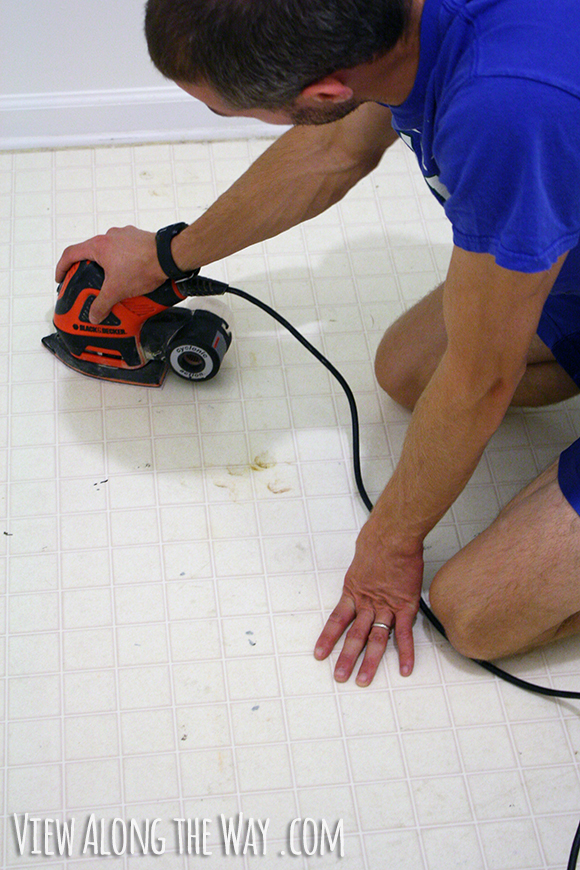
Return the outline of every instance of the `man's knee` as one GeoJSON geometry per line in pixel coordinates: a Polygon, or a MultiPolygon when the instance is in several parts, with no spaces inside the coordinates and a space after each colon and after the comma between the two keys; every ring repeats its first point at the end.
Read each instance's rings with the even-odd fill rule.
{"type": "Polygon", "coordinates": [[[380,387],[394,400],[407,409],[412,410],[422,390],[418,386],[417,367],[411,350],[398,331],[395,324],[384,335],[377,350],[375,358],[375,376],[380,387]]]}
{"type": "Polygon", "coordinates": [[[458,652],[470,659],[496,659],[500,654],[497,648],[497,635],[493,625],[489,624],[489,615],[485,616],[472,598],[465,595],[465,587],[460,582],[454,566],[447,564],[440,570],[432,581],[429,593],[429,600],[431,609],[444,628],[449,642],[458,652]]]}
{"type": "Polygon", "coordinates": [[[412,410],[423,391],[429,382],[446,348],[447,340],[442,311],[442,299],[443,289],[441,285],[402,315],[386,332],[378,348],[375,361],[375,370],[378,383],[387,394],[401,405],[412,410]]]}

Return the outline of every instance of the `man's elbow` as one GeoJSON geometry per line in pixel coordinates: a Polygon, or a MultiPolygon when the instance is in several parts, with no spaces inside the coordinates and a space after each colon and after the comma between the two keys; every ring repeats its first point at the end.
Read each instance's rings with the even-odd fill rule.
{"type": "Polygon", "coordinates": [[[463,394],[466,404],[482,401],[500,406],[510,404],[512,397],[526,370],[526,363],[525,359],[506,358],[501,355],[496,356],[491,353],[485,358],[480,357],[470,363],[462,362],[458,359],[449,359],[449,364],[455,369],[456,375],[454,379],[456,386],[456,390],[463,394]]]}
{"type": "Polygon", "coordinates": [[[386,107],[370,103],[365,103],[337,122],[326,126],[330,138],[328,143],[334,153],[334,158],[344,171],[351,172],[361,178],[373,171],[378,165],[387,149],[399,138],[391,125],[391,116],[386,107]]]}
{"type": "Polygon", "coordinates": [[[525,372],[525,363],[521,365],[502,365],[492,366],[482,365],[473,370],[464,369],[462,374],[458,374],[450,380],[454,385],[454,403],[457,409],[463,408],[467,411],[475,411],[480,420],[485,419],[490,437],[500,425],[512,401],[515,391],[525,372]]]}

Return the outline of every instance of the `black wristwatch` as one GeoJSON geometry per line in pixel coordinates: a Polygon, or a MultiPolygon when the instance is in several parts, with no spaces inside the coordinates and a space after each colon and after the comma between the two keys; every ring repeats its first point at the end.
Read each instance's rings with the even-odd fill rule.
{"type": "Polygon", "coordinates": [[[162,270],[169,278],[175,281],[180,281],[192,277],[198,273],[199,269],[183,271],[178,267],[173,258],[171,250],[171,243],[173,238],[185,229],[188,225],[183,222],[179,222],[165,227],[158,230],[156,234],[156,244],[158,260],[162,270]]]}

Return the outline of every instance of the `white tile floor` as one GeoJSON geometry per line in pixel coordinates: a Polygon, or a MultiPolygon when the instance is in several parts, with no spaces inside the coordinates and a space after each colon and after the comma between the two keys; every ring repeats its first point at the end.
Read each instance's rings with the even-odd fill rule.
{"type": "MultiPolygon", "coordinates": [[[[135,223],[151,230],[180,218],[192,221],[265,147],[264,141],[0,154],[0,247],[2,504],[2,570],[7,634],[4,708],[3,867],[97,868],[328,868],[411,870],[532,870],[564,867],[580,812],[577,754],[580,748],[579,704],[539,699],[501,683],[459,657],[419,619],[417,666],[411,679],[401,680],[391,653],[370,689],[333,683],[330,664],[313,661],[312,645],[338,594],[364,512],[353,490],[346,402],[325,371],[261,312],[234,298],[234,342],[217,379],[194,387],[172,375],[161,390],[101,383],[70,372],[39,345],[49,328],[54,298],[53,269],[62,247],[115,224],[135,223]],[[331,833],[343,819],[345,858],[333,854],[289,855],[289,823],[298,818],[325,820],[331,833]],[[219,843],[220,815],[233,820],[239,814],[268,822],[266,855],[250,827],[245,854],[225,854],[219,843]],[[207,856],[180,854],[177,819],[208,820],[207,856]],[[160,818],[148,848],[131,856],[116,818],[145,827],[160,818]],[[59,854],[53,819],[75,819],[72,855],[59,854]],[[37,842],[28,834],[22,856],[15,835],[14,813],[36,818],[37,842]],[[122,853],[105,858],[86,831],[92,816],[104,829],[103,849],[122,853]]],[[[388,476],[404,435],[408,415],[378,394],[371,364],[379,335],[400,311],[443,278],[449,253],[449,228],[402,145],[338,207],[307,225],[205,270],[272,302],[335,361],[353,386],[360,405],[364,475],[374,496],[388,476]]],[[[427,582],[441,563],[488,522],[506,500],[580,433],[580,403],[508,415],[466,491],[429,539],[427,582]]],[[[551,685],[580,689],[580,653],[574,641],[509,663],[514,672],[551,685]]]]}

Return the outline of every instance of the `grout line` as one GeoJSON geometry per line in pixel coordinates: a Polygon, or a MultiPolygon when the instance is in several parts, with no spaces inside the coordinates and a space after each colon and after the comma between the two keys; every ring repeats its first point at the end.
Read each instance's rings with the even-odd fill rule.
{"type": "Polygon", "coordinates": [[[472,824],[474,828],[481,856],[485,870],[489,870],[489,866],[481,836],[477,814],[463,757],[460,744],[458,738],[458,729],[455,723],[454,719],[452,706],[449,699],[448,686],[444,678],[442,671],[440,657],[440,648],[434,643],[433,654],[436,662],[449,719],[455,747],[460,764],[461,776],[467,796],[468,803],[472,818],[472,824]]]}
{"type": "Polygon", "coordinates": [[[524,775],[524,768],[520,760],[516,742],[512,729],[512,723],[509,717],[503,694],[499,684],[497,687],[497,693],[502,710],[504,714],[509,740],[513,755],[516,760],[516,768],[518,772],[518,778],[525,796],[530,821],[534,831],[539,854],[543,855],[543,849],[539,831],[527,787],[524,775]]]}
{"type": "MultiPolygon", "coordinates": [[[[60,714],[59,718],[61,757],[61,801],[63,822],[67,817],[66,767],[67,757],[66,749],[65,686],[64,622],[63,601],[63,574],[61,556],[61,542],[62,538],[59,445],[58,382],[58,371],[53,362],[53,371],[54,421],[53,433],[55,440],[55,489],[56,509],[57,563],[57,590],[59,603],[58,610],[59,653],[60,667],[59,680],[60,702],[60,714]]],[[[56,239],[56,155],[53,153],[51,162],[52,176],[52,194],[51,198],[53,239],[56,239]]],[[[56,247],[56,241],[53,246],[53,251],[56,247]]]]}
{"type": "MultiPolygon", "coordinates": [[[[237,749],[235,738],[232,704],[225,651],[225,639],[224,635],[217,573],[213,548],[209,540],[209,549],[211,565],[211,574],[213,581],[213,592],[215,600],[217,625],[221,652],[221,670],[224,687],[224,698],[227,714],[229,734],[229,748],[231,752],[235,798],[237,802],[238,812],[242,813],[242,794],[240,786],[237,758],[237,749]]],[[[202,482],[205,499],[204,501],[208,536],[210,536],[211,524],[210,501],[208,491],[208,476],[206,467],[204,463],[203,442],[201,430],[201,423],[197,414],[198,423],[197,427],[202,482]]],[[[212,153],[210,157],[211,175],[214,193],[217,194],[217,185],[212,153]]],[[[247,869],[247,858],[243,856],[243,865],[247,869]]]]}
{"type": "Polygon", "coordinates": [[[412,787],[412,777],[409,766],[402,737],[402,729],[393,690],[391,688],[391,701],[394,720],[396,724],[396,734],[404,770],[405,774],[405,779],[413,812],[413,828],[416,832],[419,849],[421,856],[424,870],[429,870],[429,865],[424,842],[422,835],[422,827],[419,821],[419,817],[415,798],[412,787]]]}
{"type": "MultiPolygon", "coordinates": [[[[119,654],[117,630],[117,620],[114,581],[113,546],[113,532],[111,519],[110,494],[107,486],[104,495],[108,544],[107,551],[109,578],[108,588],[111,613],[111,628],[113,659],[113,669],[116,707],[115,714],[118,747],[117,768],[119,779],[119,791],[121,814],[122,818],[126,818],[126,792],[123,759],[124,761],[123,741],[119,654]]],[[[109,480],[108,458],[106,447],[107,441],[105,391],[103,384],[99,382],[100,404],[100,414],[101,420],[104,479],[109,480]]],[[[98,225],[98,213],[96,192],[97,188],[96,177],[96,152],[92,151],[91,159],[91,169],[93,181],[93,215],[95,229],[98,225]]],[[[127,868],[127,859],[125,854],[121,859],[121,866],[127,868]]]]}
{"type": "MultiPolygon", "coordinates": [[[[177,799],[179,806],[179,818],[186,819],[181,759],[183,754],[180,750],[180,736],[178,728],[178,706],[176,696],[172,638],[170,629],[171,625],[168,591],[169,588],[166,573],[164,554],[161,514],[163,506],[160,499],[157,460],[153,441],[154,437],[154,409],[149,392],[147,407],[149,418],[151,453],[151,467],[148,473],[152,480],[154,493],[158,542],[158,549],[161,571],[161,579],[160,583],[163,599],[164,615],[165,639],[167,650],[167,668],[169,681],[170,704],[174,750],[171,754],[174,759],[178,794],[177,799]]],[[[144,757],[149,754],[153,757],[157,757],[160,753],[156,751],[150,753],[126,753],[132,757],[144,757]]],[[[132,164],[134,187],[136,184],[136,173],[134,149],[132,149],[132,164]]],[[[179,856],[181,867],[186,867],[186,858],[179,856]]],[[[174,862],[179,853],[173,855],[174,862]]]]}
{"type": "MultiPolygon", "coordinates": [[[[291,748],[292,744],[286,704],[286,695],[283,682],[275,626],[275,620],[268,580],[268,572],[264,541],[265,536],[262,530],[262,519],[259,511],[255,511],[259,533],[260,551],[265,580],[264,585],[266,597],[268,618],[273,646],[273,654],[280,695],[280,700],[285,738],[283,742],[286,751],[291,779],[291,790],[293,795],[295,811],[298,817],[300,813],[300,801],[293,756],[291,748]]],[[[282,361],[282,374],[284,389],[284,397],[290,420],[292,413],[290,399],[290,393],[286,370],[282,361]]],[[[300,497],[295,500],[304,504],[304,488],[299,466],[300,462],[296,461],[297,471],[300,489],[300,497]]],[[[243,382],[240,378],[240,387],[242,399],[242,412],[246,432],[248,432],[247,417],[245,409],[243,382]]],[[[276,329],[276,338],[280,359],[283,360],[281,341],[281,331],[276,329]]],[[[309,544],[313,554],[312,542],[307,511],[304,507],[309,544]]],[[[294,429],[291,426],[293,450],[298,461],[298,455],[294,429]]],[[[273,300],[274,295],[270,277],[268,275],[268,291],[273,300]]],[[[301,863],[303,867],[307,868],[307,863],[304,858],[301,863]]],[[[252,479],[252,489],[256,497],[254,481],[252,479]]],[[[248,443],[248,456],[252,454],[248,443]]],[[[264,318],[269,319],[267,314],[263,313],[264,318]]],[[[273,440],[276,432],[272,432],[273,440]]]]}
{"type": "MultiPolygon", "coordinates": [[[[342,749],[347,767],[349,791],[352,801],[358,841],[362,857],[364,870],[369,870],[369,863],[352,769],[352,764],[348,748],[348,742],[341,711],[338,687],[332,675],[332,686],[339,723],[342,749]]],[[[348,448],[349,436],[345,435],[339,408],[337,394],[333,387],[335,379],[328,372],[327,377],[335,420],[335,428],[339,436],[341,448],[341,459],[346,469],[352,467],[348,448]]],[[[320,583],[320,573],[314,545],[314,533],[312,532],[310,515],[305,504],[305,512],[315,568],[316,585],[321,606],[322,621],[325,625],[329,615],[325,608],[320,583]]],[[[312,261],[306,240],[307,228],[301,225],[300,230],[303,238],[306,261],[310,276],[312,274],[312,261]]],[[[349,477],[351,488],[350,496],[353,502],[358,499],[351,473],[349,477]]],[[[322,322],[320,307],[313,292],[317,322],[322,322]]],[[[326,357],[327,351],[323,333],[321,330],[319,344],[326,357]]],[[[303,493],[304,489],[301,467],[302,461],[298,461],[299,477],[303,493]]],[[[295,449],[297,450],[295,427],[293,426],[295,449]]],[[[316,667],[322,667],[324,663],[316,662],[316,667]]],[[[328,660],[329,666],[333,660],[332,654],[328,660]]],[[[286,374],[284,370],[285,381],[288,388],[286,374]]],[[[356,519],[356,509],[354,513],[356,519]]],[[[342,638],[339,643],[343,643],[342,638]]]]}
{"type": "MultiPolygon", "coordinates": [[[[10,537],[6,542],[6,574],[4,640],[5,672],[3,689],[4,711],[4,746],[3,753],[4,759],[3,796],[3,841],[1,848],[4,868],[8,863],[8,843],[9,839],[8,800],[9,749],[10,723],[9,715],[10,659],[10,635],[9,630],[10,598],[10,537]]],[[[10,457],[12,426],[11,404],[12,390],[12,356],[9,352],[7,360],[8,370],[7,397],[7,438],[6,489],[6,532],[10,536],[11,504],[11,468],[10,457]]],[[[11,210],[10,217],[11,233],[10,240],[11,244],[10,267],[14,266],[14,244],[13,239],[15,216],[15,184],[16,174],[15,159],[14,154],[11,159],[11,210]]],[[[12,347],[12,301],[10,296],[8,310],[9,325],[8,338],[10,351],[12,347]]]]}

